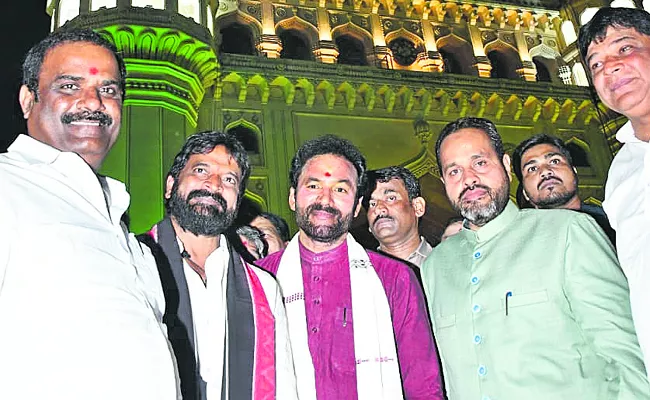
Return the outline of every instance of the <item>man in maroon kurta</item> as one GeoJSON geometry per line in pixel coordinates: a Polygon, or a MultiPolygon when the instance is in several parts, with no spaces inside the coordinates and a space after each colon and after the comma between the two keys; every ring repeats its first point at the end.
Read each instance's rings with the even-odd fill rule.
{"type": "MultiPolygon", "coordinates": [[[[346,140],[331,136],[324,136],[305,143],[294,157],[290,173],[291,185],[289,200],[290,207],[295,211],[300,231],[294,239],[299,255],[293,262],[300,262],[303,290],[299,296],[285,299],[286,304],[304,298],[308,348],[314,368],[315,395],[301,396],[323,400],[363,398],[364,387],[358,387],[357,375],[359,359],[355,354],[354,321],[362,318],[352,308],[352,292],[357,286],[351,283],[349,246],[358,246],[348,234],[351,221],[358,214],[365,176],[365,160],[356,147],[346,140]]],[[[405,399],[443,399],[437,354],[428,322],[423,295],[414,274],[405,264],[367,250],[367,256],[383,288],[390,312],[403,395],[405,399]]],[[[277,276],[281,264],[285,267],[292,244],[286,249],[257,262],[261,266],[277,276]]],[[[279,281],[286,297],[287,293],[280,274],[279,281]]],[[[301,371],[297,371],[300,388],[301,371]]],[[[292,321],[289,315],[290,331],[292,321]]]]}

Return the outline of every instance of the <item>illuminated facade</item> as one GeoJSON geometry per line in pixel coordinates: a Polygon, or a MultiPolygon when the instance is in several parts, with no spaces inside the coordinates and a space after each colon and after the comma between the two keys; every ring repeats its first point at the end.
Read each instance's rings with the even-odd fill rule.
{"type": "MultiPolygon", "coordinates": [[[[246,196],[254,202],[293,221],[287,202],[289,161],[301,142],[324,133],[333,133],[349,138],[366,154],[370,169],[396,164],[408,167],[419,177],[428,205],[422,232],[435,243],[444,223],[452,214],[436,169],[434,146],[438,132],[448,122],[462,116],[483,116],[496,122],[509,152],[522,140],[540,131],[559,136],[570,145],[579,171],[581,198],[602,199],[604,182],[612,155],[617,149],[613,133],[624,122],[595,107],[575,44],[577,28],[598,9],[588,1],[562,5],[558,1],[524,0],[482,4],[413,0],[118,0],[52,0],[48,6],[53,30],[63,26],[89,27],[109,35],[123,53],[129,70],[121,136],[104,167],[106,173],[126,181],[133,198],[130,210],[133,231],[142,231],[161,217],[164,175],[185,137],[198,130],[214,129],[228,131],[238,136],[248,149],[254,168],[246,196]]],[[[362,217],[355,222],[355,233],[368,236],[362,217]]]]}

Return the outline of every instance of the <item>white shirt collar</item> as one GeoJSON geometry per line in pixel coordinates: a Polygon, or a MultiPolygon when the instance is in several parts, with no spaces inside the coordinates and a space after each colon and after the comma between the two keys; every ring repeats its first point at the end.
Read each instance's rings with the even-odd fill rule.
{"type": "Polygon", "coordinates": [[[618,131],[616,135],[617,140],[622,143],[646,143],[646,142],[639,140],[635,135],[632,125],[631,121],[626,122],[618,131]]]}

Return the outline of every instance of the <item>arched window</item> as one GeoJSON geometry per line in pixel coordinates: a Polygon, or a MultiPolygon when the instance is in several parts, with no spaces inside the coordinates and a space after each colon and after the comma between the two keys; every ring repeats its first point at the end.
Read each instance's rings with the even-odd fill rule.
{"type": "Polygon", "coordinates": [[[110,8],[114,8],[118,5],[116,4],[117,0],[91,0],[91,2],[90,7],[91,11],[95,11],[102,7],[110,8]]]}
{"type": "Polygon", "coordinates": [[[517,72],[517,68],[519,68],[520,64],[516,58],[518,58],[516,52],[512,51],[514,55],[507,51],[493,50],[488,53],[487,56],[492,66],[491,75],[492,78],[522,79],[517,72]]]}
{"type": "Polygon", "coordinates": [[[256,55],[255,47],[253,41],[253,36],[249,27],[239,23],[233,23],[221,29],[221,35],[222,39],[220,47],[220,51],[224,53],[250,55],[256,55]]]}
{"type": "Polygon", "coordinates": [[[282,43],[282,49],[280,53],[280,58],[286,59],[305,60],[312,60],[312,52],[305,37],[300,31],[293,29],[283,30],[279,35],[279,37],[282,43]]]}
{"type": "Polygon", "coordinates": [[[354,65],[366,66],[368,64],[363,43],[361,41],[350,35],[343,35],[336,38],[335,42],[339,52],[338,61],[339,64],[354,65]]]}
{"type": "Polygon", "coordinates": [[[160,9],[165,9],[165,0],[131,0],[131,5],[134,7],[145,7],[149,6],[153,8],[160,9]]]}
{"type": "Polygon", "coordinates": [[[574,167],[590,167],[590,163],[588,157],[588,155],[584,148],[577,144],[573,142],[566,143],[566,145],[571,155],[572,160],[574,167]]]}
{"type": "Polygon", "coordinates": [[[61,0],[59,4],[58,13],[58,25],[59,27],[63,25],[68,21],[78,16],[80,7],[80,0],[61,0]]]}
{"type": "Polygon", "coordinates": [[[200,23],[200,7],[199,0],[178,0],[178,13],[187,17],[192,18],[195,22],[200,23]]]}
{"type": "Polygon", "coordinates": [[[259,141],[256,132],[249,128],[243,125],[238,125],[231,128],[226,132],[233,135],[241,142],[245,149],[249,153],[256,154],[260,153],[259,141]]]}
{"type": "Polygon", "coordinates": [[[584,10],[582,14],[580,16],[580,25],[584,25],[590,21],[599,9],[598,7],[592,7],[584,10]]]}
{"type": "Polygon", "coordinates": [[[537,81],[540,82],[552,82],[553,80],[551,75],[548,69],[542,62],[537,59],[538,58],[534,56],[533,61],[537,70],[537,81]]]}
{"type": "Polygon", "coordinates": [[[475,61],[472,48],[469,43],[454,35],[449,35],[438,40],[436,44],[443,59],[444,67],[444,72],[451,73],[477,76],[477,71],[475,65],[475,61]]]}
{"type": "Polygon", "coordinates": [[[214,34],[214,17],[212,13],[211,6],[207,4],[206,9],[206,16],[207,26],[211,34],[214,34]]]}
{"type": "Polygon", "coordinates": [[[563,35],[565,42],[566,45],[568,46],[573,43],[577,40],[577,37],[573,23],[570,21],[564,21],[561,26],[561,31],[563,35]]]}
{"type": "Polygon", "coordinates": [[[586,72],[583,65],[579,62],[575,63],[572,69],[572,73],[574,84],[578,85],[579,86],[589,86],[589,83],[586,72]]]}
{"type": "Polygon", "coordinates": [[[633,0],[615,0],[611,2],[609,6],[613,8],[636,8],[636,6],[633,0]]]}

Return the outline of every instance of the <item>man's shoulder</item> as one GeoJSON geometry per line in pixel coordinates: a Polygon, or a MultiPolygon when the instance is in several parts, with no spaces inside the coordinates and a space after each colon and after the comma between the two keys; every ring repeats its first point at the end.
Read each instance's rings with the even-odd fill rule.
{"type": "Polygon", "coordinates": [[[281,261],[284,250],[279,251],[271,254],[262,259],[256,261],[255,264],[260,268],[276,276],[279,265],[281,261]]]}
{"type": "Polygon", "coordinates": [[[383,283],[394,282],[398,280],[403,280],[419,284],[414,270],[404,261],[371,250],[367,250],[370,261],[383,283]]]}

